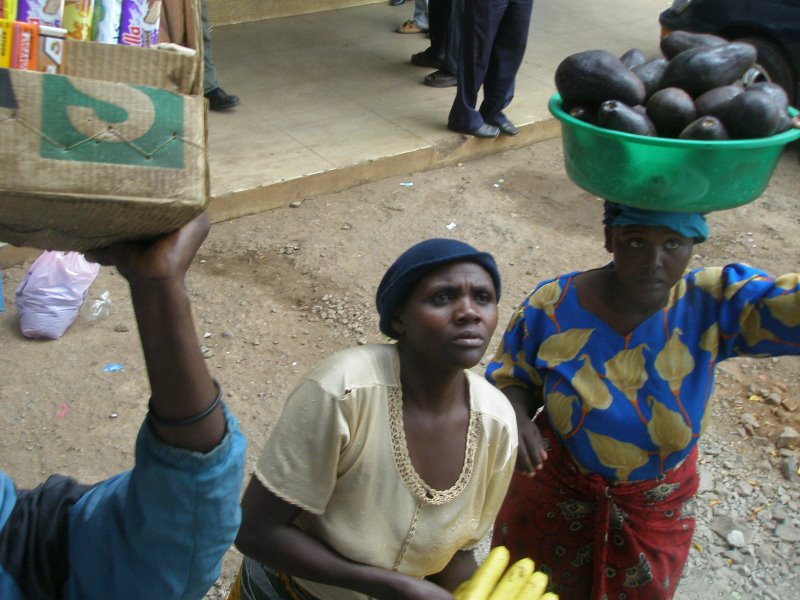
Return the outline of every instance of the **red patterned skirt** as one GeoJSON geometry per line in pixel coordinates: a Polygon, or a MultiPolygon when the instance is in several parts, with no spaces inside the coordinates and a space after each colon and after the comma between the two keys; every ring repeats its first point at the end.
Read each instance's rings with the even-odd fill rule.
{"type": "Polygon", "coordinates": [[[696,467],[697,451],[696,446],[682,464],[656,479],[633,483],[610,484],[598,475],[580,473],[564,447],[558,440],[546,420],[542,418],[539,424],[548,452],[544,467],[532,479],[514,473],[509,490],[495,524],[493,545],[507,545],[513,561],[526,556],[534,559],[537,569],[550,574],[551,588],[564,600],[664,600],[672,598],[688,555],[695,526],[694,501],[699,481],[696,467]]]}

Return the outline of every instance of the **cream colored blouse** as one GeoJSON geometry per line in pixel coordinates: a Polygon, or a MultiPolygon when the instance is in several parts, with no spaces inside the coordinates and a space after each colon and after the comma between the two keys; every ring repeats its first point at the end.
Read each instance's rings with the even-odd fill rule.
{"type": "MultiPolygon", "coordinates": [[[[513,471],[517,446],[515,413],[503,394],[479,376],[467,370],[471,411],[465,459],[460,476],[449,490],[434,490],[421,479],[411,463],[404,434],[398,357],[395,344],[361,346],[346,350],[323,361],[295,387],[257,463],[256,476],[273,493],[304,510],[294,524],[349,559],[419,577],[437,573],[445,567],[457,551],[473,547],[489,532],[506,492],[513,471]]],[[[312,594],[324,600],[364,599],[364,594],[300,579],[296,581],[312,594]]]]}

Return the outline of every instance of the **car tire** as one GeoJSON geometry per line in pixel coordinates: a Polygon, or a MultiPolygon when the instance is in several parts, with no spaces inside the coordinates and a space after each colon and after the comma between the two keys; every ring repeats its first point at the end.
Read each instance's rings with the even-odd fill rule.
{"type": "Polygon", "coordinates": [[[790,102],[793,106],[796,96],[796,79],[790,62],[782,48],[773,42],[762,37],[752,36],[745,36],[735,41],[750,43],[757,49],[757,63],[766,74],[769,80],[782,86],[787,93],[790,102]]]}

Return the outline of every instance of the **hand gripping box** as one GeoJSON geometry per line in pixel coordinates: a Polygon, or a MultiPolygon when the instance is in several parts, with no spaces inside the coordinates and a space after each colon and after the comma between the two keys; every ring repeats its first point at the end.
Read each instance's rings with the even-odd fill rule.
{"type": "Polygon", "coordinates": [[[0,241],[36,248],[85,251],[119,241],[156,235],[176,229],[205,209],[209,201],[206,107],[202,91],[202,43],[197,0],[185,0],[187,45],[169,49],[132,47],[66,39],[62,75],[0,68],[0,241]]]}

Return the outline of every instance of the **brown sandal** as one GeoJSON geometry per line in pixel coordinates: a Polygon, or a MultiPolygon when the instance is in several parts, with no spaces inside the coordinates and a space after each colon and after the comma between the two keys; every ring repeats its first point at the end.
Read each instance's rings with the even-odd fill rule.
{"type": "Polygon", "coordinates": [[[407,20],[395,29],[398,33],[409,34],[420,33],[424,33],[426,30],[421,29],[417,23],[413,20],[407,20]]]}

